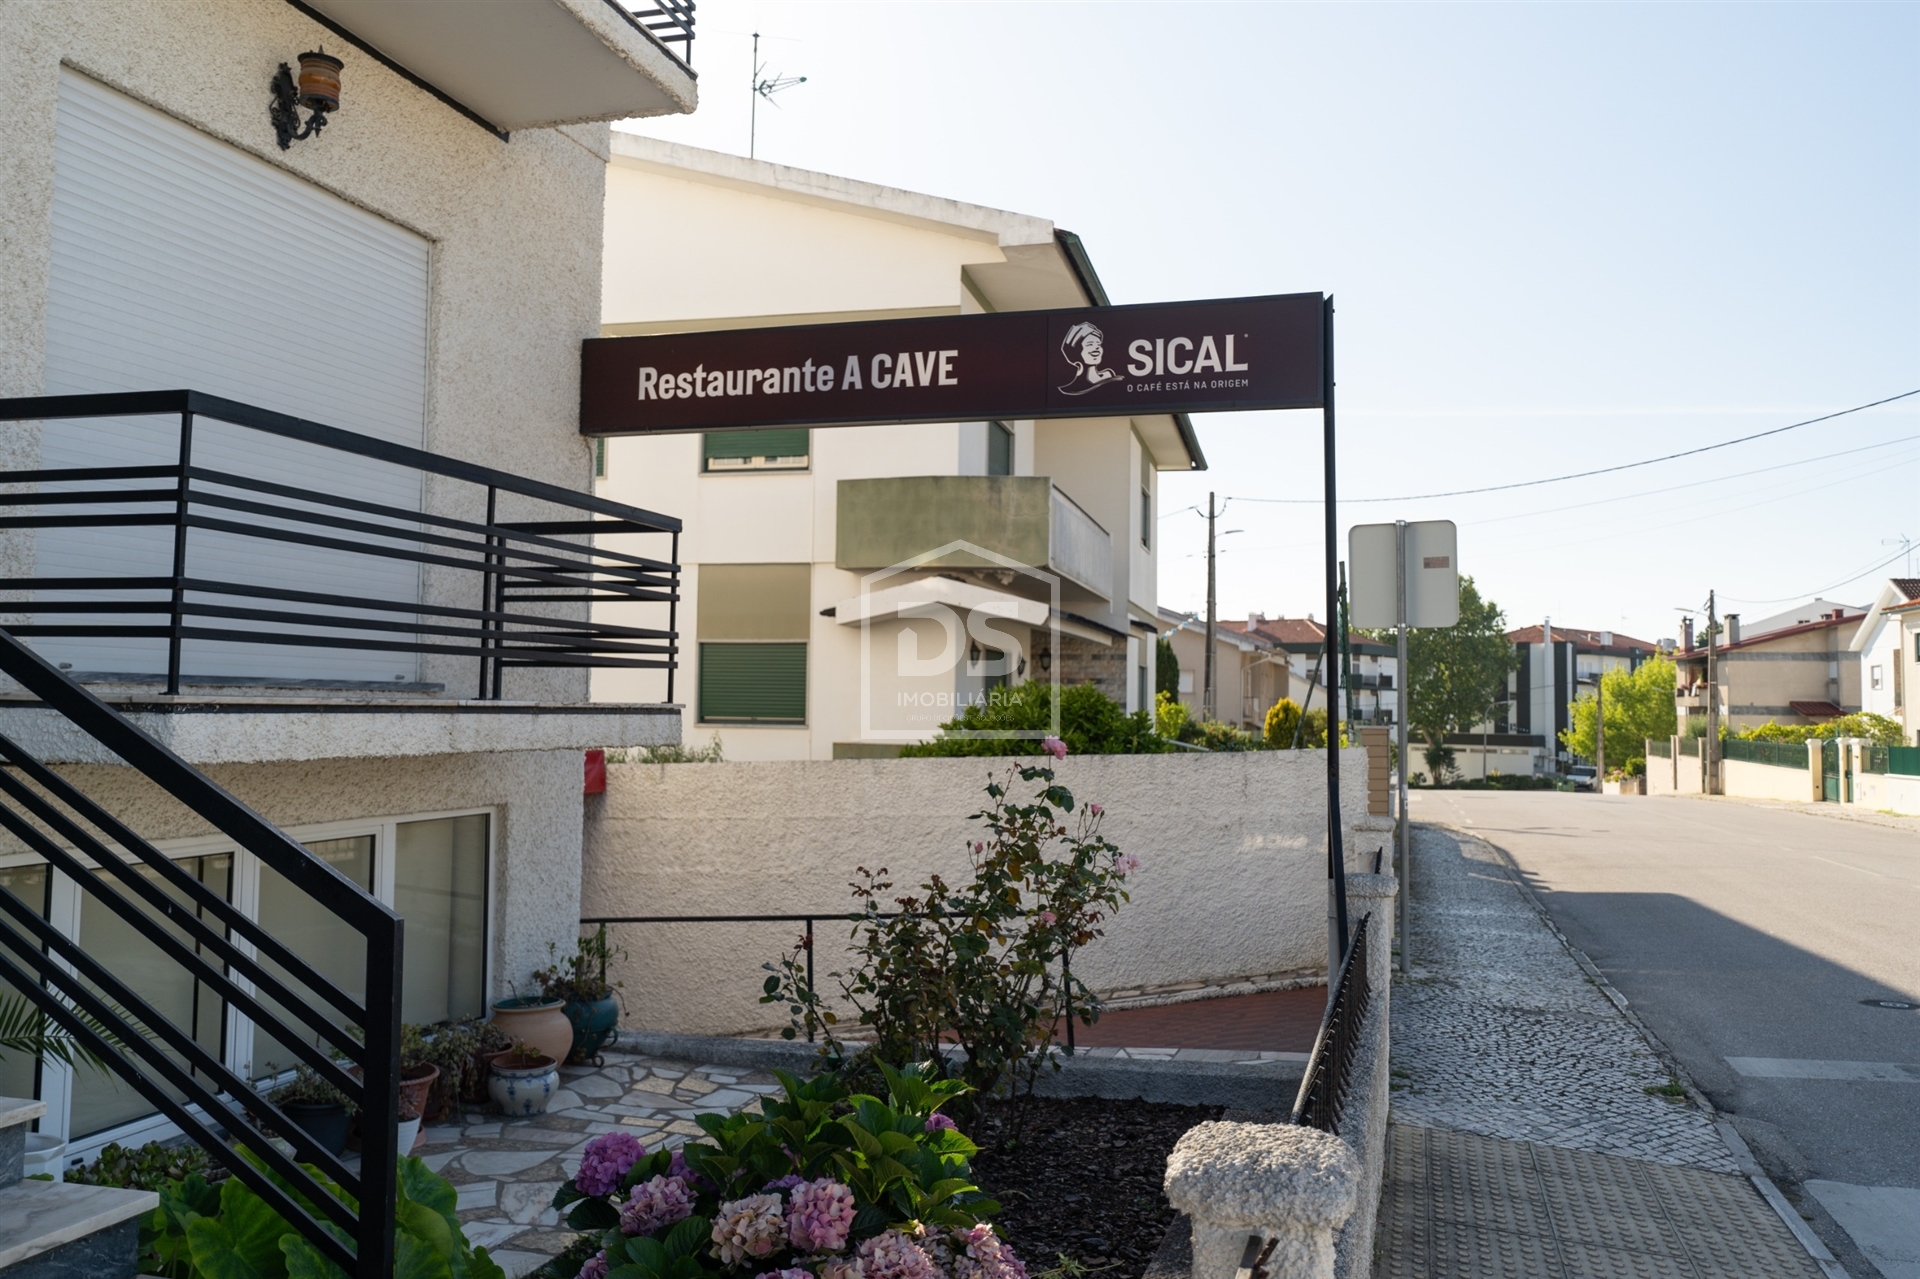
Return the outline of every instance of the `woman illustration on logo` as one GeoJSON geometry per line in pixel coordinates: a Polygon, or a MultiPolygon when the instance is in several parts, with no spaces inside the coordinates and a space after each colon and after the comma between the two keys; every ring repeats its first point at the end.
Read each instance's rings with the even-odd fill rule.
{"type": "Polygon", "coordinates": [[[1118,372],[1101,366],[1104,355],[1104,336],[1099,328],[1088,322],[1077,322],[1068,329],[1061,344],[1062,354],[1075,369],[1074,376],[1066,385],[1057,388],[1060,393],[1068,395],[1083,395],[1103,384],[1121,377],[1118,372]]]}

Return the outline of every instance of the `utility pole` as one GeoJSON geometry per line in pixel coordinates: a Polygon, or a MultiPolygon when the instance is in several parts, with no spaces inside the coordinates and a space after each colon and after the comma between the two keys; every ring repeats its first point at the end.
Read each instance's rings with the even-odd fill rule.
{"type": "Polygon", "coordinates": [[[1543,702],[1545,722],[1543,736],[1547,745],[1549,770],[1553,775],[1558,775],[1558,742],[1556,730],[1557,715],[1555,707],[1555,697],[1557,684],[1550,616],[1543,619],[1543,680],[1545,691],[1543,702]]]}
{"type": "Polygon", "coordinates": [[[1210,491],[1207,515],[1208,534],[1207,549],[1207,603],[1202,710],[1204,720],[1217,720],[1216,697],[1216,641],[1217,627],[1216,604],[1216,522],[1215,495],[1210,491]]]}
{"type": "Polygon", "coordinates": [[[1605,779],[1604,727],[1604,656],[1601,657],[1601,664],[1596,679],[1596,789],[1605,779]]]}
{"type": "Polygon", "coordinates": [[[1399,762],[1397,785],[1398,833],[1399,838],[1400,966],[1403,974],[1410,973],[1411,892],[1412,884],[1410,815],[1408,808],[1408,790],[1410,737],[1409,713],[1411,705],[1409,669],[1407,521],[1396,520],[1396,608],[1397,612],[1396,665],[1400,686],[1397,708],[1396,740],[1399,762]]]}
{"type": "Polygon", "coordinates": [[[1702,753],[1705,771],[1702,790],[1708,794],[1716,794],[1718,739],[1718,694],[1716,680],[1717,672],[1715,654],[1718,630],[1715,592],[1710,590],[1707,605],[1707,634],[1706,679],[1707,713],[1706,735],[1702,753]]]}

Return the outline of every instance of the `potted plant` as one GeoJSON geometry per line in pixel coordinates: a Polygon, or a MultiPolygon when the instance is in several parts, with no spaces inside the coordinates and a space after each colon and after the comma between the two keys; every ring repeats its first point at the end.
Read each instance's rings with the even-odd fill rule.
{"type": "Polygon", "coordinates": [[[350,1130],[352,1105],[346,1096],[319,1076],[311,1067],[301,1064],[296,1067],[293,1079],[273,1089],[267,1098],[317,1144],[332,1154],[339,1154],[345,1147],[350,1130]]]}
{"type": "Polygon", "coordinates": [[[489,1094],[504,1115],[526,1116],[544,1113],[549,1100],[559,1086],[558,1059],[522,1041],[506,1052],[493,1056],[490,1065],[489,1094]]]}
{"type": "Polygon", "coordinates": [[[547,994],[520,996],[516,989],[515,996],[493,1002],[491,1020],[510,1041],[527,1044],[558,1061],[564,1061],[572,1050],[574,1036],[573,1026],[564,1012],[565,999],[547,994]]]}
{"type": "Polygon", "coordinates": [[[513,1041],[494,1024],[475,1018],[468,1018],[419,1029],[411,1042],[411,1055],[403,1042],[403,1060],[433,1064],[440,1071],[428,1096],[423,1121],[435,1123],[471,1105],[484,1105],[488,1099],[486,1090],[487,1064],[485,1057],[509,1049],[513,1041]]]}
{"type": "Polygon", "coordinates": [[[608,941],[605,924],[593,934],[577,939],[573,955],[561,958],[552,942],[548,944],[552,965],[532,975],[546,997],[563,1000],[563,1011],[574,1032],[569,1064],[589,1064],[616,1034],[620,1010],[616,992],[620,984],[607,982],[607,965],[616,956],[608,941]]]}
{"type": "MultiPolygon", "coordinates": [[[[13,1053],[74,1068],[85,1066],[111,1078],[105,1061],[18,993],[0,991],[0,1057],[13,1053]]],[[[54,1134],[34,1132],[26,1134],[23,1162],[26,1175],[44,1175],[61,1180],[68,1142],[54,1134]]],[[[114,1030],[81,1011],[79,1015],[92,1031],[117,1048],[124,1047],[114,1030]]]]}

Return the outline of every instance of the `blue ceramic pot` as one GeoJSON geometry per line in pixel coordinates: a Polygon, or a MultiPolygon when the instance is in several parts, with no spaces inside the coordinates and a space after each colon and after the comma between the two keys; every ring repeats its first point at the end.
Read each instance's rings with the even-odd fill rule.
{"type": "Polygon", "coordinates": [[[598,1000],[568,1002],[564,1007],[564,1012],[573,1029],[573,1048],[568,1060],[569,1064],[582,1064],[597,1055],[615,1033],[619,1012],[618,999],[610,994],[598,1000]]]}

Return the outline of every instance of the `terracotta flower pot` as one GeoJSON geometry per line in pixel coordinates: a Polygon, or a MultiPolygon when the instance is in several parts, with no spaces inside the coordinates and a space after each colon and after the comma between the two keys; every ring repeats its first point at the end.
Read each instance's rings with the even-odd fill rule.
{"type": "Polygon", "coordinates": [[[524,1043],[558,1062],[566,1060],[572,1049],[575,1031],[564,1010],[564,1000],[539,997],[517,997],[494,1002],[490,1021],[512,1039],[524,1043]]]}
{"type": "Polygon", "coordinates": [[[399,1117],[403,1120],[418,1120],[424,1115],[429,1095],[440,1074],[438,1067],[427,1063],[402,1068],[399,1090],[399,1117]]]}

